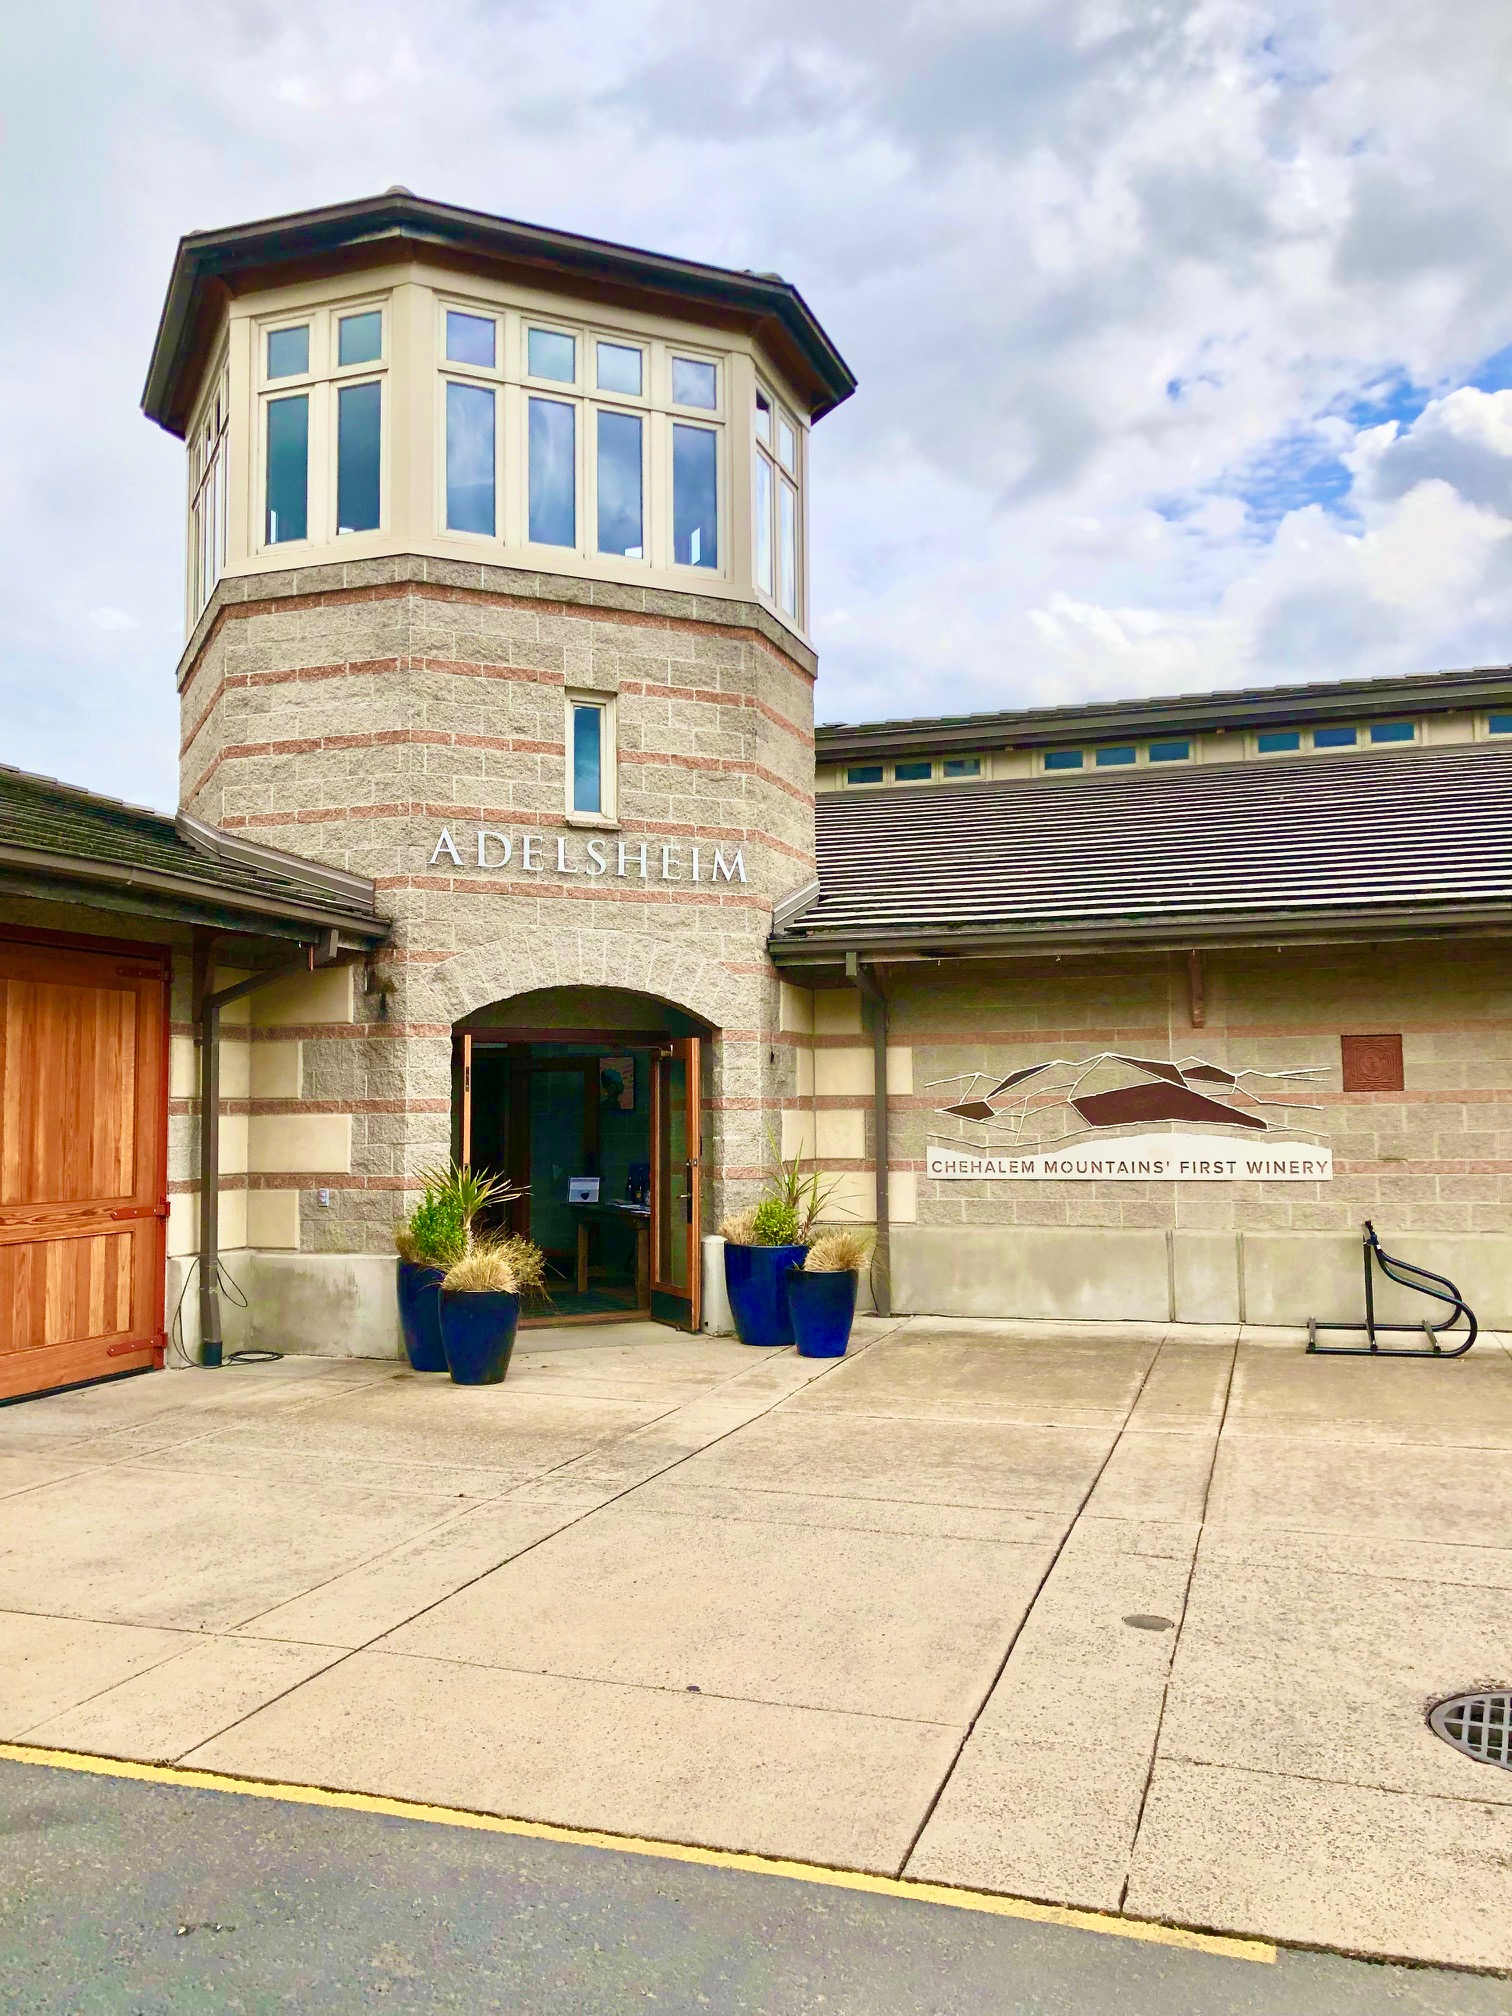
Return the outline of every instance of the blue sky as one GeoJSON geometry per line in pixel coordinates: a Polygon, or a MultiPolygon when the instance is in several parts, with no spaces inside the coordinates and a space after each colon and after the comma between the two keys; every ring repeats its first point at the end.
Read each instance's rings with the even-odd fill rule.
{"type": "Polygon", "coordinates": [[[432,196],[737,265],[780,270],[799,284],[856,369],[861,391],[815,435],[813,591],[822,719],[842,719],[1407,671],[1512,658],[1512,134],[1502,88],[1512,71],[1512,11],[1500,0],[1456,0],[1453,15],[1387,0],[926,0],[881,8],[855,0],[729,0],[716,10],[654,0],[362,0],[118,0],[107,8],[60,0],[9,26],[0,91],[0,233],[8,311],[0,325],[0,758],[160,805],[174,802],[183,450],[140,418],[139,387],[179,233],[405,184],[432,196]]]}

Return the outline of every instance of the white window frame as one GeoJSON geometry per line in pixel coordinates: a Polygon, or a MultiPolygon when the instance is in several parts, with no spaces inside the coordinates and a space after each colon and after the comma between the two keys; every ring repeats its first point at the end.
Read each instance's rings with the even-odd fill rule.
{"type": "Polygon", "coordinates": [[[678,408],[671,409],[664,417],[661,428],[663,457],[666,474],[665,539],[665,568],[683,579],[706,581],[727,578],[729,571],[730,514],[726,493],[728,485],[728,453],[725,427],[704,409],[678,408]],[[692,427],[713,435],[715,442],[715,495],[717,554],[715,566],[676,560],[675,427],[692,427]]]}
{"type": "Polygon", "coordinates": [[[302,556],[314,547],[383,537],[390,525],[394,406],[391,389],[392,295],[384,294],[309,306],[299,313],[283,312],[254,322],[256,407],[253,452],[254,537],[250,547],[257,556],[302,556]],[[380,383],[379,523],[360,532],[337,532],[338,484],[338,390],[365,381],[380,383]],[[303,395],[309,398],[306,531],[305,539],[274,542],[267,537],[267,406],[276,399],[303,395]],[[379,359],[338,366],[338,322],[353,316],[377,311],[382,317],[379,359]],[[309,371],[270,379],[267,370],[268,337],[275,331],[309,325],[310,332],[309,371]]]}
{"type": "Polygon", "coordinates": [[[751,497],[752,525],[751,577],[759,598],[784,621],[805,632],[807,619],[805,479],[807,432],[795,412],[791,411],[766,381],[756,378],[751,417],[752,483],[751,497]],[[770,508],[767,534],[771,559],[771,583],[762,583],[759,566],[759,504],[758,469],[765,463],[770,491],[770,508]],[[794,575],[791,608],[786,601],[782,530],[784,486],[794,499],[794,575]],[[778,446],[784,423],[791,429],[795,441],[794,468],[790,472],[781,460],[778,446]],[[756,398],[765,401],[770,413],[770,444],[762,440],[757,423],[756,398]]]}
{"type": "Polygon", "coordinates": [[[208,376],[210,388],[189,436],[188,579],[189,622],[191,628],[207,606],[224,571],[228,552],[230,382],[228,357],[223,353],[217,368],[208,376]]]}
{"type": "Polygon", "coordinates": [[[617,771],[617,696],[599,690],[567,688],[564,693],[564,810],[569,825],[598,828],[618,827],[617,771]],[[577,810],[574,801],[575,709],[589,706],[600,713],[600,752],[601,810],[596,813],[577,810]]]}

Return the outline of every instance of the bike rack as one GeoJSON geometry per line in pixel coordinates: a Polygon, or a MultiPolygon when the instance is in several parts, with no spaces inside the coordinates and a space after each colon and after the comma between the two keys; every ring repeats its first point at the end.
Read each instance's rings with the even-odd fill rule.
{"type": "Polygon", "coordinates": [[[1478,1321],[1456,1286],[1445,1277],[1385,1253],[1370,1221],[1364,1221],[1363,1253],[1365,1316],[1364,1324],[1326,1322],[1310,1317],[1308,1321],[1308,1352],[1323,1355],[1378,1355],[1400,1357],[1459,1357],[1469,1350],[1478,1336],[1478,1321]],[[1373,1262],[1389,1280],[1451,1306],[1454,1313],[1437,1329],[1425,1319],[1419,1324],[1377,1322],[1374,1311],[1373,1262]],[[1364,1331],[1369,1341],[1365,1345],[1335,1346],[1318,1343],[1319,1330],[1364,1331]],[[1378,1332],[1415,1333],[1425,1334],[1428,1344],[1411,1347],[1383,1346],[1376,1341],[1378,1332]],[[1449,1350],[1438,1342],[1438,1332],[1452,1330],[1462,1316],[1468,1320],[1468,1335],[1449,1350]]]}

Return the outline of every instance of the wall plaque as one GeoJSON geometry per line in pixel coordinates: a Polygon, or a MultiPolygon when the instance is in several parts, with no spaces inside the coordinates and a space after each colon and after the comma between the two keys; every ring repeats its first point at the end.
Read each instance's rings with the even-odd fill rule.
{"type": "Polygon", "coordinates": [[[1320,1107],[1303,1096],[1323,1073],[1323,1066],[1276,1072],[1227,1069],[1197,1057],[1169,1060],[1100,1052],[1081,1059],[1052,1059],[998,1077],[979,1071],[936,1083],[957,1089],[955,1098],[937,1110],[937,1121],[954,1124],[930,1133],[925,1174],[936,1179],[1002,1179],[1027,1181],[1326,1182],[1333,1178],[1332,1150],[1320,1137],[1320,1107]]]}

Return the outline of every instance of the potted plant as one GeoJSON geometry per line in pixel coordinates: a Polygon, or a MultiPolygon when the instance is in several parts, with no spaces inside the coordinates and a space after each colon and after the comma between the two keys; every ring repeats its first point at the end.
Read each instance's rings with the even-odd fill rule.
{"type": "Polygon", "coordinates": [[[465,1385],[495,1384],[504,1379],[516,1337],[520,1308],[519,1279],[501,1242],[478,1240],[446,1271],[440,1294],[442,1333],[448,1369],[453,1383],[465,1385]]]}
{"type": "Polygon", "coordinates": [[[769,1194],[754,1206],[726,1220],[722,1226],[727,1291],[736,1331],[743,1344],[755,1346],[792,1346],[794,1339],[788,1294],[789,1271],[801,1265],[809,1245],[812,1227],[833,1186],[822,1186],[817,1173],[803,1170],[800,1159],[776,1156],[768,1180],[769,1194]]]}
{"type": "Polygon", "coordinates": [[[440,1287],[446,1269],[466,1251],[466,1226],[459,1197],[452,1191],[439,1191],[429,1182],[407,1222],[395,1228],[394,1239],[399,1258],[397,1284],[400,1322],[406,1353],[412,1369],[418,1372],[445,1372],[447,1368],[440,1327],[440,1287]]]}
{"type": "Polygon", "coordinates": [[[821,1235],[808,1249],[801,1265],[795,1265],[786,1279],[792,1325],[799,1355],[811,1357],[837,1357],[846,1352],[855,1312],[859,1270],[869,1256],[869,1241],[859,1232],[840,1228],[821,1235]]]}
{"type": "Polygon", "coordinates": [[[516,1337],[522,1299],[546,1298],[544,1253],[533,1242],[518,1235],[500,1239],[476,1238],[446,1272],[440,1289],[441,1329],[447,1367],[454,1383],[469,1385],[497,1383],[505,1377],[516,1337]]]}

